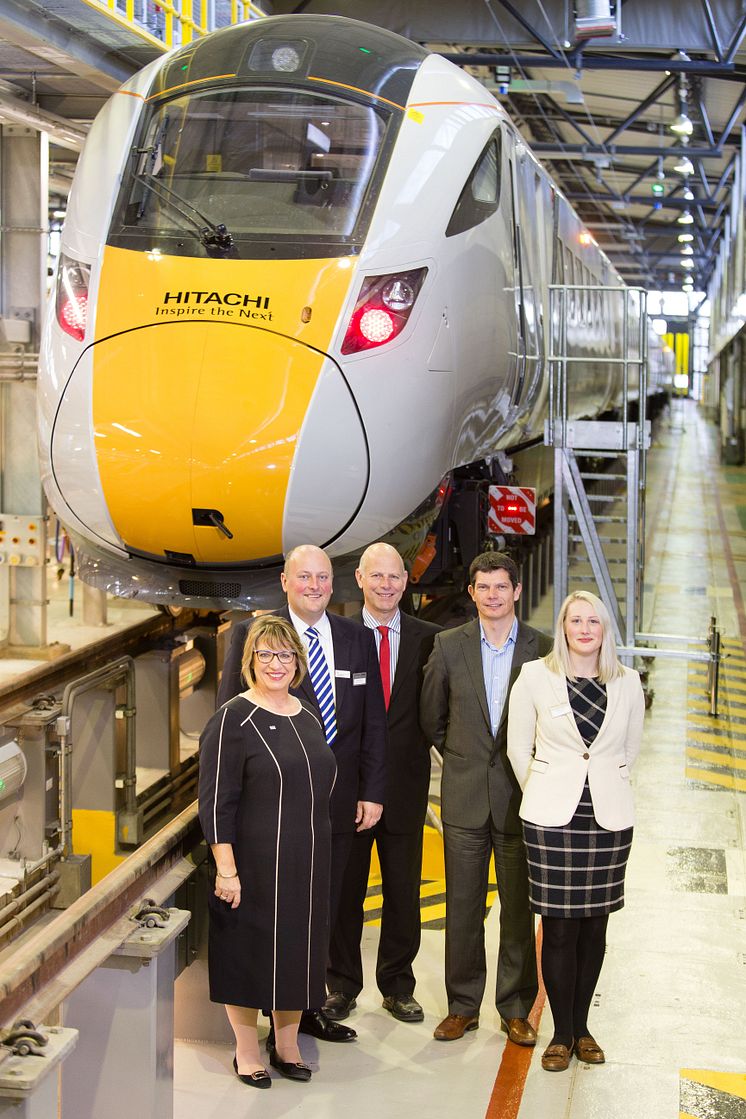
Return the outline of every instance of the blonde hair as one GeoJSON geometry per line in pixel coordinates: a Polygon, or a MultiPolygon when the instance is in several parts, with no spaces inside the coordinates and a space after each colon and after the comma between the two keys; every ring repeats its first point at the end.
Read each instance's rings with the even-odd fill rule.
{"type": "Polygon", "coordinates": [[[286,646],[296,654],[296,671],[289,687],[297,688],[307,673],[307,665],[305,649],[293,625],[285,619],[268,613],[259,617],[252,623],[248,631],[242,655],[241,672],[243,678],[251,687],[256,681],[253,666],[253,655],[260,640],[264,639],[269,647],[275,651],[286,646]]]}
{"type": "Polygon", "coordinates": [[[603,636],[598,659],[598,681],[604,685],[614,678],[622,676],[624,671],[618,659],[613,635],[611,618],[605,605],[597,596],[587,591],[581,590],[570,593],[561,605],[556,622],[553,648],[544,659],[547,668],[551,671],[575,680],[565,630],[565,620],[573,603],[579,601],[586,602],[591,606],[601,622],[603,636]]]}

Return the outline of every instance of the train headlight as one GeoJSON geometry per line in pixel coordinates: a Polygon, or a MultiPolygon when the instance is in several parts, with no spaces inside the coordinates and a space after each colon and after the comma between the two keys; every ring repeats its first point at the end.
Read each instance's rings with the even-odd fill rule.
{"type": "Polygon", "coordinates": [[[413,306],[415,298],[415,292],[411,285],[402,279],[398,278],[385,285],[382,292],[382,298],[385,305],[392,310],[397,311],[409,310],[413,306]]]}
{"type": "Polygon", "coordinates": [[[380,346],[392,340],[404,329],[427,273],[427,267],[402,273],[367,277],[364,281],[355,308],[349,322],[341,350],[342,354],[351,354],[380,346]]]}
{"type": "Polygon", "coordinates": [[[90,275],[90,265],[70,258],[61,253],[57,279],[56,302],[56,315],[58,323],[67,334],[79,341],[84,339],[88,317],[88,294],[90,275]]]}
{"type": "Polygon", "coordinates": [[[282,46],[275,49],[272,54],[272,63],[273,67],[276,71],[287,72],[294,72],[300,67],[300,57],[297,50],[291,46],[282,46]]]}

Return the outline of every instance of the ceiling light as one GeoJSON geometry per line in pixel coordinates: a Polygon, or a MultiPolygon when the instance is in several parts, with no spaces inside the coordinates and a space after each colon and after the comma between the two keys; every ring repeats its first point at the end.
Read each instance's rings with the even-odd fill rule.
{"type": "Polygon", "coordinates": [[[688,258],[685,258],[680,261],[682,267],[686,269],[692,269],[694,266],[694,261],[688,258]]]}
{"type": "Polygon", "coordinates": [[[695,196],[694,195],[690,188],[687,187],[683,194],[683,198],[687,201],[693,201],[695,196]]]}
{"type": "Polygon", "coordinates": [[[683,232],[678,235],[678,242],[683,243],[688,243],[694,241],[694,234],[686,232],[683,232]]]}
{"type": "Polygon", "coordinates": [[[679,76],[678,89],[678,103],[679,113],[669,126],[669,130],[678,136],[684,138],[686,143],[693,132],[693,124],[687,113],[688,88],[686,75],[682,72],[679,76]]]}
{"type": "Polygon", "coordinates": [[[680,136],[691,136],[693,132],[693,123],[686,113],[680,113],[669,126],[669,130],[680,136]]]}
{"type": "Polygon", "coordinates": [[[684,245],[681,251],[683,256],[691,256],[695,253],[691,245],[684,245]]]}
{"type": "Polygon", "coordinates": [[[685,210],[679,217],[676,223],[684,225],[692,224],[694,220],[689,210],[685,210]]]}
{"type": "Polygon", "coordinates": [[[686,176],[691,175],[694,171],[694,165],[688,157],[684,156],[674,167],[674,171],[686,176]]]}

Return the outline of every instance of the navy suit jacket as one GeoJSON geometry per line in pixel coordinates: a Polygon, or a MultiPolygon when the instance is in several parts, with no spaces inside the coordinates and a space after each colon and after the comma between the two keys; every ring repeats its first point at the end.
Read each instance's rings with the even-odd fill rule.
{"type": "MultiPolygon", "coordinates": [[[[337,735],[332,745],[337,764],[337,777],[331,799],[330,809],[333,832],[354,832],[357,802],[361,800],[383,804],[385,792],[385,772],[388,737],[386,711],[374,638],[371,632],[354,620],[330,613],[329,618],[334,648],[337,735]]],[[[224,665],[218,693],[218,707],[244,690],[247,686],[241,676],[241,658],[251,620],[234,624],[232,641],[224,665]]],[[[305,675],[299,688],[292,691],[321,717],[309,675],[305,675]]],[[[276,611],[277,615],[291,620],[286,606],[276,611]]]]}

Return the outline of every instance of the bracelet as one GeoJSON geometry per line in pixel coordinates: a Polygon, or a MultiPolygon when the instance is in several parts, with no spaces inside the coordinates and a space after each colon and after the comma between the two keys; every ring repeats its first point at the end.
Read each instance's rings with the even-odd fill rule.
{"type": "Polygon", "coordinates": [[[216,876],[221,878],[228,879],[238,876],[236,871],[232,873],[227,875],[216,871],[216,876]]]}

